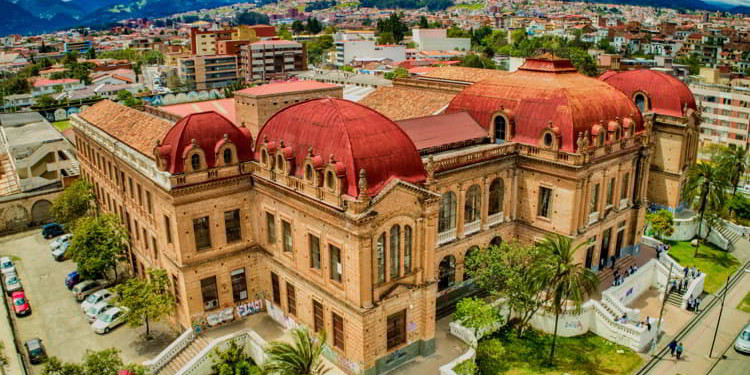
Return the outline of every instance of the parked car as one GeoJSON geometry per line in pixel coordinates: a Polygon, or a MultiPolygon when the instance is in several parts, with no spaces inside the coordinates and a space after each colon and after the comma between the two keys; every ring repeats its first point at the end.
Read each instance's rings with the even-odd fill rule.
{"type": "Polygon", "coordinates": [[[62,244],[67,243],[72,239],[72,234],[65,234],[50,242],[49,244],[50,250],[54,251],[55,250],[61,246],[62,244]]]}
{"type": "Polygon", "coordinates": [[[99,315],[113,307],[108,301],[103,301],[89,307],[85,312],[86,317],[89,323],[93,323],[99,315]]]}
{"type": "Polygon", "coordinates": [[[5,275],[3,285],[6,293],[9,297],[14,292],[24,290],[21,283],[16,273],[9,273],[5,275]]]}
{"type": "Polygon", "coordinates": [[[127,308],[121,307],[113,307],[100,314],[92,324],[93,331],[98,334],[102,334],[109,333],[111,330],[125,322],[126,315],[128,311],[127,308]]]}
{"type": "Polygon", "coordinates": [[[736,340],[734,346],[735,350],[742,353],[750,354],[750,324],[748,324],[739,335],[736,340]]]}
{"type": "Polygon", "coordinates": [[[47,355],[41,339],[37,338],[32,338],[24,343],[29,360],[33,364],[39,364],[43,362],[47,359],[47,355]]]}
{"type": "Polygon", "coordinates": [[[16,266],[13,265],[13,261],[9,259],[11,258],[6,257],[2,257],[1,259],[0,257],[0,271],[2,271],[3,275],[10,273],[16,273],[16,266]]]}
{"type": "Polygon", "coordinates": [[[106,287],[106,281],[102,280],[85,280],[75,285],[72,289],[73,294],[78,301],[82,301],[89,295],[97,291],[106,287]]]}
{"type": "Polygon", "coordinates": [[[66,259],[67,255],[67,251],[69,247],[70,243],[71,242],[66,242],[51,252],[53,258],[57,261],[63,261],[66,259]]]}
{"type": "Polygon", "coordinates": [[[22,291],[12,292],[12,303],[14,311],[17,316],[26,316],[31,314],[31,308],[29,303],[25,296],[25,293],[22,291]]]}
{"type": "Polygon", "coordinates": [[[64,234],[63,226],[57,223],[52,223],[43,225],[41,235],[46,239],[50,239],[60,235],[64,234]]]}
{"type": "Polygon", "coordinates": [[[108,301],[114,297],[114,294],[107,289],[102,289],[91,294],[85,299],[81,305],[81,310],[85,313],[88,308],[100,302],[108,301]]]}
{"type": "Polygon", "coordinates": [[[77,284],[81,281],[81,279],[80,275],[77,270],[74,270],[67,275],[64,281],[67,288],[70,290],[77,284]]]}

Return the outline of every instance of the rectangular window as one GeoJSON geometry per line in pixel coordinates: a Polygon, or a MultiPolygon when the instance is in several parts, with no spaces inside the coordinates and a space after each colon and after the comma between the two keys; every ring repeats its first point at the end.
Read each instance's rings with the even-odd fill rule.
{"type": "Polygon", "coordinates": [[[209,220],[208,216],[204,216],[204,217],[193,219],[193,227],[195,239],[196,247],[197,250],[201,250],[206,249],[211,247],[210,233],[209,220]]]}
{"type": "Polygon", "coordinates": [[[148,213],[151,214],[153,213],[152,198],[151,193],[150,191],[146,191],[146,197],[148,213]]]}
{"type": "Polygon", "coordinates": [[[622,200],[627,198],[629,183],[629,173],[625,173],[622,182],[620,198],[622,200]]]}
{"type": "Polygon", "coordinates": [[[615,178],[611,178],[608,183],[607,186],[607,205],[609,206],[613,205],[614,194],[614,190],[615,178]]]}
{"type": "Polygon", "coordinates": [[[158,249],[156,240],[154,236],[151,237],[152,243],[152,248],[154,256],[154,259],[157,260],[159,259],[158,249]]]}
{"type": "Polygon", "coordinates": [[[176,305],[180,305],[181,299],[180,291],[177,276],[173,274],[172,276],[173,292],[175,300],[176,305]]]}
{"type": "Polygon", "coordinates": [[[145,226],[143,229],[142,227],[144,245],[145,249],[149,249],[149,245],[148,236],[145,226]]]}
{"type": "Polygon", "coordinates": [[[245,272],[245,268],[240,268],[230,272],[231,279],[233,298],[234,302],[242,301],[248,298],[247,286],[245,272]]]}
{"type": "Polygon", "coordinates": [[[397,313],[387,316],[387,346],[388,350],[398,347],[406,342],[406,310],[403,310],[397,313]]]}
{"type": "Polygon", "coordinates": [[[546,187],[540,187],[539,193],[538,216],[546,218],[549,218],[550,214],[551,189],[546,187]]]}
{"type": "Polygon", "coordinates": [[[133,221],[134,223],[136,238],[136,240],[140,240],[140,234],[138,222],[134,219],[133,221]]]}
{"type": "Polygon", "coordinates": [[[172,243],[171,223],[171,222],[170,218],[166,215],[164,217],[164,222],[166,237],[168,243],[172,243]]]}
{"type": "Polygon", "coordinates": [[[593,213],[598,212],[598,208],[599,192],[600,185],[599,184],[595,184],[592,188],[591,194],[590,201],[589,213],[593,213]]]}
{"type": "Polygon", "coordinates": [[[277,305],[281,305],[280,285],[278,276],[274,273],[272,271],[271,276],[272,286],[272,290],[273,302],[277,304],[277,305]]]}
{"type": "Polygon", "coordinates": [[[342,281],[342,275],[341,252],[340,248],[336,246],[329,244],[330,273],[330,278],[335,281],[340,282],[342,281]]]}
{"type": "Polygon", "coordinates": [[[130,194],[131,199],[134,199],[135,197],[134,193],[133,182],[132,177],[128,177],[129,192],[130,194]]]}
{"type": "Polygon", "coordinates": [[[120,172],[120,180],[122,184],[121,187],[122,187],[122,191],[124,192],[126,191],[125,176],[124,172],[120,172]]]}
{"type": "Polygon", "coordinates": [[[274,244],[276,239],[275,222],[275,218],[273,214],[267,212],[266,214],[267,236],[267,242],[270,244],[274,244]]]}
{"type": "Polygon", "coordinates": [[[238,208],[234,210],[224,212],[225,226],[226,242],[228,243],[235,242],[241,240],[241,235],[240,212],[238,208]]]}
{"type": "Polygon", "coordinates": [[[289,222],[282,220],[282,225],[283,247],[283,252],[293,252],[293,247],[292,236],[291,225],[289,222]]]}
{"type": "Polygon", "coordinates": [[[310,265],[310,267],[314,269],[321,269],[320,242],[319,238],[311,234],[309,236],[310,265]]]}
{"type": "Polygon", "coordinates": [[[141,207],[143,206],[142,192],[142,188],[140,184],[137,184],[137,190],[138,202],[141,207]]]}
{"type": "Polygon", "coordinates": [[[202,298],[204,305],[204,309],[206,311],[215,309],[219,307],[219,302],[218,291],[217,287],[216,276],[212,276],[201,280],[201,288],[202,298]]]}
{"type": "Polygon", "coordinates": [[[314,331],[319,332],[324,329],[324,318],[323,307],[321,303],[313,299],[313,304],[314,326],[314,331]]]}
{"type": "Polygon", "coordinates": [[[287,301],[288,313],[291,315],[295,316],[297,315],[296,306],[296,291],[294,287],[294,286],[287,282],[286,284],[287,292],[287,301]]]}
{"type": "Polygon", "coordinates": [[[333,345],[339,349],[344,350],[344,333],[343,324],[344,326],[343,318],[334,312],[332,313],[333,333],[333,345]]]}

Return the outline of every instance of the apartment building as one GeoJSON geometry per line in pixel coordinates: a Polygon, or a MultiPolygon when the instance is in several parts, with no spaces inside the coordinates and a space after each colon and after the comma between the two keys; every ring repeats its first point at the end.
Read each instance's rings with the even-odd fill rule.
{"type": "Polygon", "coordinates": [[[286,79],[290,73],[307,70],[307,54],[306,47],[301,43],[285,40],[262,40],[242,46],[240,54],[240,64],[239,68],[242,76],[247,83],[254,82],[267,82],[274,79],[286,79]]]}
{"type": "Polygon", "coordinates": [[[335,58],[334,65],[339,66],[348,65],[355,61],[373,61],[387,59],[394,61],[402,61],[406,59],[406,46],[402,45],[376,45],[376,42],[372,40],[341,40],[335,42],[335,58]]]}
{"type": "Polygon", "coordinates": [[[188,83],[192,89],[203,90],[207,89],[222,88],[230,85],[240,79],[237,56],[233,55],[211,55],[209,56],[191,56],[182,58],[178,60],[178,75],[183,83],[188,83]]]}
{"type": "Polygon", "coordinates": [[[88,40],[72,42],[64,42],[64,49],[65,53],[73,52],[84,53],[88,52],[89,49],[93,48],[92,41],[88,40]]]}

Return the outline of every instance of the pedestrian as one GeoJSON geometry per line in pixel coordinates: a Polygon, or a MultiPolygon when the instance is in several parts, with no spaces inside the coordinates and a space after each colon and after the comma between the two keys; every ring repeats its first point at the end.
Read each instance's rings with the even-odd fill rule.
{"type": "Polygon", "coordinates": [[[701,301],[700,297],[697,297],[694,302],[694,310],[697,312],[699,308],[699,305],[701,301]]]}
{"type": "Polygon", "coordinates": [[[673,356],[675,355],[675,351],[676,351],[677,344],[676,340],[672,340],[668,345],[668,347],[670,350],[670,355],[673,356]]]}
{"type": "Polygon", "coordinates": [[[610,258],[610,259],[612,263],[611,268],[614,269],[615,267],[616,258],[615,255],[612,255],[610,258]]]}
{"type": "Polygon", "coordinates": [[[675,351],[676,353],[677,360],[679,360],[683,352],[684,348],[682,342],[680,342],[676,347],[675,351]]]}
{"type": "Polygon", "coordinates": [[[647,318],[646,321],[647,330],[650,331],[651,329],[651,324],[649,318],[647,318]]]}
{"type": "Polygon", "coordinates": [[[687,277],[688,275],[689,269],[688,267],[684,267],[683,269],[684,277],[687,277]]]}

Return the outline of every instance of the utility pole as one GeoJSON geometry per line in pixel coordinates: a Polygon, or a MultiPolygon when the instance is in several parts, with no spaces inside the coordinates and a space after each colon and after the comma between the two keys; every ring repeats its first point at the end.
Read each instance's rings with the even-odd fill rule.
{"type": "Polygon", "coordinates": [[[718,331],[724,306],[725,299],[729,289],[729,284],[730,276],[732,275],[728,275],[726,283],[724,287],[724,292],[722,298],[720,310],[713,338],[712,343],[709,354],[709,358],[711,358],[715,343],[716,338],[718,331]]]}
{"type": "Polygon", "coordinates": [[[653,357],[655,350],[660,331],[660,328],[662,320],[664,308],[669,294],[669,285],[671,280],[671,276],[674,264],[670,264],[669,274],[667,279],[665,285],[664,295],[660,311],[659,318],[656,329],[656,334],[652,342],[652,346],[651,353],[653,357]]]}

